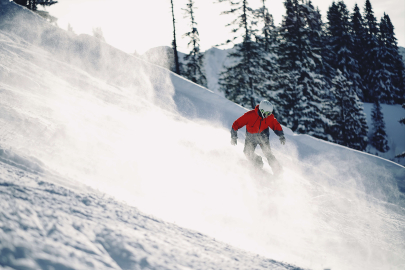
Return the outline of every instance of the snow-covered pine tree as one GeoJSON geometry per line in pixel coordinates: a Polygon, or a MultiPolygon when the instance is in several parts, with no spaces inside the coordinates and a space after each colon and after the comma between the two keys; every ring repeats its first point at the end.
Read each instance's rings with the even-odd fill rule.
{"type": "Polygon", "coordinates": [[[394,84],[398,89],[400,93],[395,94],[394,99],[395,104],[400,104],[401,102],[405,102],[405,66],[401,55],[399,55],[395,62],[395,69],[397,73],[396,73],[394,84]]]}
{"type": "Polygon", "coordinates": [[[235,19],[226,26],[234,26],[231,32],[235,34],[232,40],[228,40],[225,44],[233,43],[239,41],[242,37],[242,41],[234,46],[233,50],[228,56],[234,64],[225,67],[225,71],[220,74],[219,83],[221,90],[225,92],[225,96],[230,100],[247,108],[254,108],[257,103],[261,101],[262,86],[262,82],[265,77],[261,68],[262,54],[260,43],[256,42],[256,37],[258,30],[256,26],[257,23],[254,10],[250,7],[247,0],[218,0],[219,3],[228,2],[231,6],[230,10],[222,12],[221,14],[229,14],[234,15],[235,19]]]}
{"type": "MultiPolygon", "coordinates": [[[[269,12],[266,6],[266,1],[262,0],[262,7],[256,11],[256,15],[259,27],[261,25],[261,35],[257,35],[256,38],[257,43],[259,43],[262,56],[260,63],[261,72],[264,76],[262,82],[261,80],[262,85],[258,87],[259,95],[264,98],[271,101],[277,105],[275,98],[278,87],[275,83],[276,78],[278,74],[277,51],[277,33],[274,24],[273,16],[269,12]]],[[[277,114],[278,110],[276,105],[274,114],[277,114]]]]}
{"type": "Polygon", "coordinates": [[[322,18],[319,8],[315,8],[312,4],[311,0],[310,0],[305,3],[309,8],[310,11],[307,17],[307,21],[309,29],[310,29],[308,37],[315,57],[314,59],[316,63],[316,73],[322,73],[323,69],[322,51],[324,46],[324,42],[323,38],[324,34],[322,18]]]}
{"type": "Polygon", "coordinates": [[[323,108],[323,113],[329,121],[325,124],[325,132],[328,136],[328,140],[332,142],[337,142],[337,135],[339,131],[339,125],[335,122],[337,113],[337,109],[335,105],[335,97],[332,91],[330,91],[334,88],[333,80],[336,76],[337,72],[337,66],[336,62],[337,56],[337,45],[336,47],[337,39],[334,32],[340,23],[340,18],[339,11],[338,7],[334,1],[329,8],[327,12],[327,22],[324,27],[323,46],[322,54],[323,66],[322,74],[324,75],[325,87],[326,91],[325,100],[323,108]]]}
{"type": "Polygon", "coordinates": [[[262,40],[264,47],[264,51],[269,52],[274,46],[276,39],[275,29],[273,16],[270,14],[266,6],[266,0],[262,0],[262,6],[261,8],[257,10],[257,16],[259,20],[259,23],[262,23],[263,27],[262,28],[262,36],[263,36],[262,40]]]}
{"type": "Polygon", "coordinates": [[[366,31],[364,25],[363,18],[356,3],[353,12],[351,16],[351,33],[353,40],[353,48],[352,50],[353,56],[357,63],[358,63],[360,79],[361,84],[358,84],[362,91],[358,91],[357,94],[361,101],[365,101],[364,97],[364,93],[366,92],[364,83],[367,72],[367,68],[364,62],[365,57],[365,53],[364,49],[366,45],[364,44],[365,40],[366,31]]]}
{"type": "Polygon", "coordinates": [[[182,75],[187,78],[193,82],[205,87],[207,87],[207,81],[204,70],[203,66],[203,62],[204,54],[200,50],[199,41],[200,43],[199,33],[197,29],[197,23],[195,19],[195,15],[194,11],[195,7],[195,3],[193,0],[189,0],[187,4],[187,8],[183,9],[185,13],[185,17],[191,20],[190,21],[191,31],[187,32],[184,36],[190,39],[188,45],[191,49],[190,53],[184,57],[186,62],[184,70],[182,75]]]}
{"type": "Polygon", "coordinates": [[[380,102],[390,104],[394,103],[394,94],[399,92],[399,89],[396,88],[394,84],[395,69],[394,65],[396,60],[395,52],[397,52],[391,43],[391,38],[389,34],[388,25],[386,19],[386,15],[385,13],[383,18],[382,16],[379,26],[378,45],[378,57],[379,61],[376,66],[378,67],[374,74],[375,85],[374,92],[378,94],[380,102]]]}
{"type": "Polygon", "coordinates": [[[324,94],[323,87],[324,83],[322,74],[317,73],[317,62],[322,57],[314,51],[310,40],[315,34],[322,35],[322,33],[313,33],[316,29],[310,28],[310,21],[316,17],[316,11],[302,0],[286,0],[284,4],[286,8],[286,14],[283,20],[280,33],[279,57],[280,73],[279,78],[290,81],[284,81],[278,84],[286,87],[280,90],[277,100],[285,102],[280,110],[283,117],[286,118],[283,122],[295,132],[311,135],[323,139],[328,139],[324,131],[325,119],[322,114],[322,106],[324,94]]]}
{"type": "Polygon", "coordinates": [[[325,29],[324,35],[324,40],[325,52],[323,55],[323,60],[324,64],[328,66],[329,69],[325,76],[330,81],[335,78],[336,74],[336,61],[337,57],[336,48],[336,43],[337,37],[335,37],[336,31],[339,27],[340,19],[338,7],[334,1],[333,1],[327,12],[327,21],[324,27],[325,29]]]}
{"type": "Polygon", "coordinates": [[[351,82],[347,80],[343,73],[338,68],[336,77],[332,80],[333,86],[331,90],[334,96],[331,107],[332,109],[331,118],[333,125],[329,126],[330,129],[328,133],[332,135],[335,142],[342,145],[355,149],[363,151],[365,150],[368,142],[367,134],[368,132],[368,128],[362,102],[359,99],[351,82]]]}
{"type": "Polygon", "coordinates": [[[353,52],[355,49],[353,45],[354,43],[354,38],[351,32],[351,26],[349,13],[343,1],[341,1],[336,4],[333,2],[327,13],[328,22],[327,25],[327,33],[328,37],[327,44],[331,51],[330,57],[326,58],[325,61],[335,70],[340,70],[345,78],[352,83],[352,87],[357,95],[359,92],[362,96],[363,89],[362,80],[359,74],[359,66],[356,58],[353,52]]]}
{"type": "Polygon", "coordinates": [[[297,88],[297,80],[299,77],[299,73],[296,64],[299,60],[299,49],[298,45],[299,41],[298,37],[300,33],[295,24],[297,17],[293,0],[287,0],[283,3],[286,9],[286,15],[283,16],[283,20],[279,32],[280,38],[279,36],[278,54],[279,58],[278,59],[280,70],[276,79],[276,84],[278,88],[277,94],[274,100],[277,106],[276,107],[280,116],[278,119],[282,124],[290,128],[296,128],[298,125],[298,119],[299,115],[295,112],[299,103],[302,98],[302,92],[299,92],[297,88]]]}
{"type": "Polygon", "coordinates": [[[171,0],[171,9],[172,15],[173,31],[173,35],[172,46],[174,54],[175,70],[174,70],[177,74],[181,75],[181,71],[179,59],[178,55],[176,38],[175,23],[174,9],[173,0],[171,0]]]}
{"type": "Polygon", "coordinates": [[[400,104],[405,102],[405,68],[404,63],[402,57],[399,53],[397,42],[394,31],[394,26],[393,26],[389,16],[385,14],[381,21],[384,21],[384,27],[385,45],[386,49],[389,54],[391,59],[392,59],[393,63],[390,63],[390,71],[392,71],[393,87],[395,92],[393,93],[394,99],[394,104],[400,104]]]}
{"type": "Polygon", "coordinates": [[[379,31],[377,21],[374,14],[370,1],[366,0],[365,4],[364,17],[363,15],[364,23],[364,27],[366,31],[364,38],[364,45],[363,49],[365,53],[363,60],[363,67],[366,67],[366,71],[363,80],[365,87],[364,98],[366,102],[373,102],[377,99],[379,99],[379,89],[378,84],[379,82],[376,76],[379,71],[380,67],[378,66],[379,60],[380,62],[378,51],[379,53],[378,33],[379,31]]]}
{"type": "Polygon", "coordinates": [[[382,152],[386,152],[390,149],[389,148],[387,140],[387,135],[385,129],[385,124],[382,111],[381,112],[381,107],[380,103],[378,99],[377,98],[374,102],[373,108],[371,113],[372,115],[372,127],[373,125],[372,134],[370,140],[370,144],[375,147],[378,151],[382,152]]]}
{"type": "MultiPolygon", "coordinates": [[[[396,155],[396,158],[405,158],[405,151],[400,154],[396,155]]],[[[405,117],[404,117],[400,119],[399,122],[403,125],[405,125],[405,117]]],[[[403,103],[402,106],[403,109],[405,109],[405,103],[403,103]]]]}
{"type": "MultiPolygon", "coordinates": [[[[336,75],[336,69],[331,66],[330,63],[332,61],[328,61],[328,59],[333,59],[336,57],[332,47],[330,45],[329,47],[330,41],[329,42],[330,36],[330,34],[329,36],[326,30],[327,30],[327,23],[323,23],[321,20],[322,23],[321,28],[322,32],[321,41],[320,48],[321,46],[321,56],[322,62],[321,69],[320,73],[323,75],[325,84],[324,87],[326,91],[326,100],[330,94],[328,90],[331,89],[332,85],[332,80],[336,75]]],[[[334,1],[332,5],[335,5],[334,1]]]]}

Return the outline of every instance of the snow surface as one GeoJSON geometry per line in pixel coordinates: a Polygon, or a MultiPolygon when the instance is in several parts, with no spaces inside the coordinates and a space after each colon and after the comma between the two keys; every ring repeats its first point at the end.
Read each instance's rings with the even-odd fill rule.
{"type": "Polygon", "coordinates": [[[119,202],[105,195],[87,188],[66,188],[60,185],[55,185],[50,177],[2,164],[0,168],[0,202],[2,206],[2,212],[0,236],[0,265],[6,269],[219,269],[277,269],[281,270],[298,268],[238,249],[195,231],[189,230],[142,213],[135,208],[119,202]]]}
{"type": "Polygon", "coordinates": [[[272,150],[285,169],[283,176],[275,180],[267,164],[261,174],[248,167],[243,152],[243,132],[239,131],[239,141],[236,147],[230,145],[230,125],[246,110],[211,91],[194,84],[164,69],[122,52],[89,36],[73,34],[49,25],[33,13],[5,0],[0,0],[0,267],[8,269],[293,269],[297,266],[314,269],[405,269],[405,168],[388,160],[302,135],[297,135],[285,128],[287,144],[281,147],[275,135],[271,135],[272,150]]]}
{"type": "Polygon", "coordinates": [[[232,60],[227,58],[228,54],[233,50],[231,49],[222,50],[214,47],[204,52],[204,67],[206,75],[207,81],[207,85],[208,89],[212,90],[222,96],[224,96],[224,92],[220,91],[218,81],[219,81],[220,73],[224,71],[224,66],[230,65],[232,60]]]}
{"type": "MultiPolygon", "coordinates": [[[[208,89],[212,90],[215,93],[224,97],[224,92],[220,90],[219,84],[218,83],[221,72],[225,71],[224,66],[229,65],[233,63],[232,59],[227,58],[228,54],[233,50],[231,49],[227,49],[223,50],[214,47],[204,52],[203,65],[205,73],[207,79],[207,83],[208,89]]],[[[170,69],[170,63],[174,64],[174,53],[172,47],[163,46],[152,48],[140,56],[144,59],[149,62],[165,68],[170,69]]],[[[184,59],[186,54],[178,51],[179,62],[184,66],[188,62],[184,59]]]]}

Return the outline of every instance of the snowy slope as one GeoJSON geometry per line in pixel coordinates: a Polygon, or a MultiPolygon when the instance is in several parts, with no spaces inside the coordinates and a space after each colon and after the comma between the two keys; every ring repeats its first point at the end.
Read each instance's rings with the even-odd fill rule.
{"type": "MultiPolygon", "coordinates": [[[[226,50],[222,50],[214,47],[204,52],[204,58],[203,62],[205,74],[207,79],[207,85],[209,89],[222,96],[224,96],[223,92],[219,90],[219,86],[218,82],[220,74],[224,69],[224,65],[229,65],[230,61],[227,57],[231,49],[226,50]]],[[[142,58],[149,62],[168,69],[172,66],[172,71],[174,67],[174,53],[172,47],[162,46],[149,49],[148,51],[141,55],[142,58]]],[[[186,54],[178,51],[179,61],[184,67],[187,61],[183,58],[187,55],[186,54]]]]}
{"type": "Polygon", "coordinates": [[[0,268],[5,269],[219,269],[300,269],[281,263],[235,248],[195,231],[189,230],[142,213],[136,209],[88,188],[66,188],[52,183],[56,179],[36,173],[31,173],[3,163],[0,167],[0,201],[2,208],[0,239],[0,268]]]}
{"type": "Polygon", "coordinates": [[[292,269],[291,264],[314,269],[403,269],[405,262],[405,213],[404,208],[405,168],[387,160],[301,135],[296,135],[286,128],[287,146],[281,147],[273,133],[271,139],[274,153],[285,167],[285,175],[280,179],[272,179],[270,167],[265,166],[266,173],[259,174],[247,168],[243,154],[243,132],[239,131],[240,139],[237,147],[230,146],[230,126],[245,110],[211,91],[200,87],[167,71],[84,35],[79,37],[48,25],[29,11],[3,0],[0,18],[0,198],[0,267],[17,269],[131,269],[292,269]]]}
{"type": "Polygon", "coordinates": [[[225,66],[230,64],[230,60],[226,57],[230,53],[231,49],[223,50],[214,47],[204,52],[204,68],[206,73],[208,88],[221,95],[224,96],[223,92],[219,90],[219,86],[218,82],[220,74],[223,70],[225,66]]]}

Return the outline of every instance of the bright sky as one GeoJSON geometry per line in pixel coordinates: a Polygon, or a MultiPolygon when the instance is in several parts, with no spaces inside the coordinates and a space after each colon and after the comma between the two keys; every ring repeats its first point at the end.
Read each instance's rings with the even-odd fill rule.
{"type": "MultiPolygon", "coordinates": [[[[136,51],[141,54],[151,48],[159,46],[171,46],[173,34],[170,0],[59,0],[59,3],[47,8],[50,13],[58,18],[58,25],[62,28],[67,29],[68,22],[73,28],[74,32],[78,34],[83,33],[92,34],[92,29],[100,26],[108,43],[128,53],[136,51]]],[[[221,12],[229,9],[229,3],[213,3],[218,0],[194,0],[196,8],[195,13],[201,40],[200,45],[202,50],[206,50],[231,38],[230,28],[224,26],[233,19],[231,15],[220,15],[221,12]]],[[[405,0],[370,0],[378,23],[385,12],[389,15],[394,26],[399,46],[405,47],[405,0]]],[[[189,32],[189,20],[184,18],[184,13],[181,9],[186,7],[187,0],[173,0],[175,8],[176,28],[177,43],[181,52],[188,52],[187,46],[188,40],[182,37],[184,33],[189,32]]],[[[285,12],[284,0],[266,0],[266,5],[275,20],[275,24],[279,25],[285,12]]],[[[326,13],[333,0],[312,0],[313,5],[319,7],[323,17],[323,21],[326,22],[326,13]]],[[[363,14],[365,0],[343,0],[351,13],[356,2],[363,14]]],[[[250,0],[251,6],[255,8],[262,6],[262,0],[250,0]]]]}

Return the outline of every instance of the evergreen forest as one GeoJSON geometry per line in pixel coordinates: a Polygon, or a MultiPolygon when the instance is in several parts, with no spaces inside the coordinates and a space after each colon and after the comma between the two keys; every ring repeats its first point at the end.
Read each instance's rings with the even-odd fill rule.
{"type": "MultiPolygon", "coordinates": [[[[279,122],[298,134],[306,134],[365,152],[369,144],[382,152],[388,151],[387,138],[384,129],[384,118],[379,104],[405,104],[405,69],[403,59],[399,52],[393,25],[388,14],[379,19],[375,17],[370,0],[366,0],[361,10],[357,4],[350,11],[343,1],[332,2],[327,12],[326,21],[322,21],[320,10],[312,5],[311,0],[284,0],[285,12],[281,25],[274,26],[273,18],[265,0],[259,9],[252,9],[248,0],[217,0],[218,3],[227,3],[228,9],[221,12],[231,20],[227,26],[234,37],[222,44],[233,44],[233,48],[228,56],[233,64],[224,67],[219,79],[220,89],[228,99],[248,109],[252,109],[264,98],[275,104],[275,115],[279,122]],[[374,103],[372,115],[372,126],[368,127],[363,106],[363,102],[374,103]],[[372,134],[368,138],[369,128],[372,134]]],[[[203,68],[203,55],[199,48],[199,39],[197,24],[193,11],[195,4],[193,0],[189,0],[185,12],[190,21],[191,30],[182,37],[189,38],[190,53],[186,56],[187,63],[181,75],[201,85],[207,86],[203,68]]]]}

